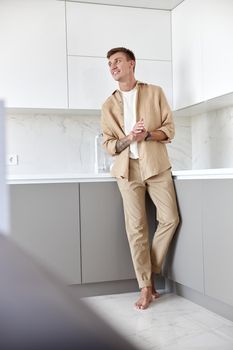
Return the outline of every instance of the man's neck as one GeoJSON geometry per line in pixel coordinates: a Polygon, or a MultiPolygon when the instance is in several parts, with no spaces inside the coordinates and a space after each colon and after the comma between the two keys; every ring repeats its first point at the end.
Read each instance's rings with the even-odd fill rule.
{"type": "Polygon", "coordinates": [[[124,82],[119,82],[119,89],[122,91],[129,91],[133,89],[136,85],[137,81],[134,79],[124,82]]]}

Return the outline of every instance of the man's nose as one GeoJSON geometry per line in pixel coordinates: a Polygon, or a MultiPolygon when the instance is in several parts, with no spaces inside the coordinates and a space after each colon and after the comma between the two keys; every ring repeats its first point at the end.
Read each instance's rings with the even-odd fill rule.
{"type": "Polygon", "coordinates": [[[113,71],[115,69],[117,65],[115,64],[117,63],[112,63],[111,68],[113,71]]]}

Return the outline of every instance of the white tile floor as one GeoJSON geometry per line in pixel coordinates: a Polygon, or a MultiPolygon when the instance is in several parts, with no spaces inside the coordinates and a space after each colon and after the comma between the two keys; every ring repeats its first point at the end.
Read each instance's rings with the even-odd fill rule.
{"type": "Polygon", "coordinates": [[[133,306],[138,297],[138,293],[127,293],[113,295],[84,298],[83,300],[110,324],[130,341],[135,344],[138,349],[149,350],[233,350],[233,322],[226,319],[188,300],[173,294],[164,294],[158,299],[152,303],[149,309],[141,311],[135,309],[133,306]]]}

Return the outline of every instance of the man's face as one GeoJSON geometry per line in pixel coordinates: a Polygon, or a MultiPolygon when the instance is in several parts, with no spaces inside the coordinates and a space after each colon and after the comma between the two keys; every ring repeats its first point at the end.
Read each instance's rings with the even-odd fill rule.
{"type": "Polygon", "coordinates": [[[117,82],[122,82],[126,81],[134,75],[134,71],[133,71],[135,63],[133,60],[127,60],[127,56],[122,52],[118,52],[110,56],[108,63],[110,71],[114,80],[119,81],[117,82]]]}

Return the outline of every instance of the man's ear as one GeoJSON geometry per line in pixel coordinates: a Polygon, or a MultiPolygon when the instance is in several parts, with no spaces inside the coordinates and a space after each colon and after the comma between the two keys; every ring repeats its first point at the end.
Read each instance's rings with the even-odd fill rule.
{"type": "Polygon", "coordinates": [[[136,61],[132,60],[130,61],[133,68],[135,68],[135,62],[136,61]]]}

